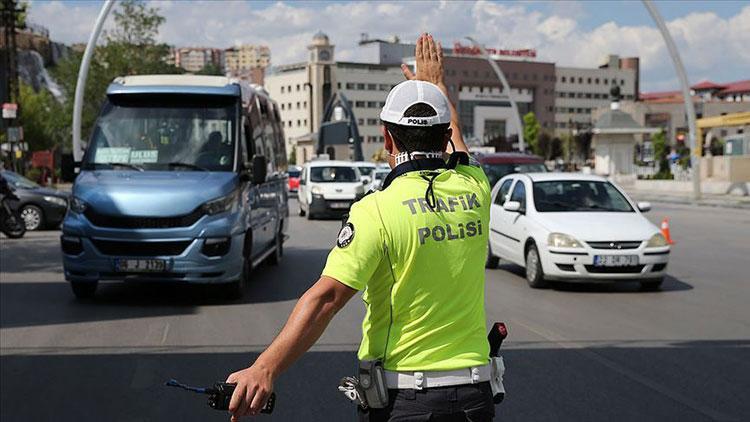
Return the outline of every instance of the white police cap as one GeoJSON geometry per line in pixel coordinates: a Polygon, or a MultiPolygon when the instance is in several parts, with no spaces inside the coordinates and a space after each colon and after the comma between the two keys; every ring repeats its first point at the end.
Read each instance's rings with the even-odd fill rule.
{"type": "Polygon", "coordinates": [[[439,88],[435,85],[429,82],[414,80],[407,80],[396,85],[387,96],[385,104],[380,114],[381,120],[387,122],[405,126],[419,126],[424,127],[450,123],[451,117],[450,108],[448,100],[439,88]],[[407,109],[417,103],[424,103],[429,105],[436,111],[436,115],[427,117],[404,117],[404,114],[407,109]]]}

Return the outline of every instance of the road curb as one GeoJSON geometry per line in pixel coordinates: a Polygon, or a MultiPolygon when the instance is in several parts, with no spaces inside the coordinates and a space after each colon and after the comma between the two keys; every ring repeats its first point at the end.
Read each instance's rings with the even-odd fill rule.
{"type": "Polygon", "coordinates": [[[656,193],[629,192],[630,196],[639,201],[647,201],[657,203],[663,203],[687,205],[694,205],[710,207],[730,208],[737,209],[743,209],[750,210],[750,200],[745,197],[740,197],[744,199],[716,198],[703,198],[696,202],[687,197],[681,196],[673,196],[656,193]]]}

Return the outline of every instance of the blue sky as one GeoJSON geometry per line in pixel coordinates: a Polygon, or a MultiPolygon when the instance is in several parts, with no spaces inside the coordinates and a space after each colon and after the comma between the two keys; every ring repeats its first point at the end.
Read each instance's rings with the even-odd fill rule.
{"type": "MultiPolygon", "coordinates": [[[[568,66],[592,67],[600,64],[609,53],[641,57],[643,91],[675,89],[677,82],[663,43],[641,1],[559,1],[495,2],[491,1],[433,2],[426,1],[386,2],[286,2],[198,1],[150,1],[167,19],[160,35],[161,41],[180,46],[194,45],[224,47],[240,43],[266,44],[271,47],[273,64],[278,65],[303,60],[312,34],[322,29],[336,45],[336,58],[342,60],[363,60],[364,52],[356,45],[362,31],[379,38],[397,34],[403,41],[413,39],[422,31],[429,31],[445,44],[452,44],[469,34],[488,46],[512,48],[537,48],[540,59],[568,66]]],[[[750,78],[750,1],[659,1],[657,5],[665,19],[683,56],[691,82],[709,79],[721,82],[750,78]]],[[[31,3],[30,19],[49,28],[53,39],[68,43],[86,41],[101,3],[97,1],[35,1],[31,3]]]]}

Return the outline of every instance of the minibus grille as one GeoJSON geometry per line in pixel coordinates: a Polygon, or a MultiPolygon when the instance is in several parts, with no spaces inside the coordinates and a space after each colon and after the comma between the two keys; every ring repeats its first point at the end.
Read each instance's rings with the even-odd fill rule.
{"type": "Polygon", "coordinates": [[[182,254],[187,247],[191,244],[192,240],[178,241],[157,241],[153,242],[131,241],[120,241],[96,239],[90,239],[95,246],[103,255],[120,256],[174,256],[182,254]]]}
{"type": "Polygon", "coordinates": [[[83,213],[89,221],[96,226],[101,227],[132,229],[150,229],[187,227],[191,226],[203,216],[203,211],[201,207],[196,208],[193,212],[182,216],[166,217],[133,217],[111,216],[100,213],[90,207],[83,213]]]}

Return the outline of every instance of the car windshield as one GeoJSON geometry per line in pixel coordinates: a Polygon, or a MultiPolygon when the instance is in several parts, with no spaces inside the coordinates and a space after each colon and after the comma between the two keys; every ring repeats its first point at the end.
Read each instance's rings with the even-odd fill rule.
{"type": "Polygon", "coordinates": [[[504,163],[500,164],[483,164],[482,167],[490,182],[490,186],[493,186],[501,178],[508,174],[515,173],[546,172],[548,170],[543,163],[504,163]]]}
{"type": "Polygon", "coordinates": [[[535,208],[539,212],[633,212],[633,209],[625,197],[609,182],[574,180],[533,182],[533,191],[535,208]]]}
{"type": "Polygon", "coordinates": [[[341,166],[331,166],[329,167],[312,167],[310,171],[310,179],[312,182],[323,183],[331,182],[332,183],[337,183],[358,182],[359,178],[354,168],[341,166]]]}
{"type": "Polygon", "coordinates": [[[38,184],[18,174],[13,172],[6,171],[1,174],[10,185],[16,188],[29,189],[40,187],[38,184]]]}
{"type": "Polygon", "coordinates": [[[370,176],[372,173],[376,168],[373,166],[359,166],[358,169],[362,176],[370,176]]]}
{"type": "Polygon", "coordinates": [[[106,104],[96,124],[84,162],[84,169],[176,170],[185,171],[232,171],[234,164],[236,97],[197,96],[179,95],[155,97],[151,95],[134,97],[115,97],[106,104]]]}
{"type": "Polygon", "coordinates": [[[295,178],[299,178],[301,173],[299,170],[289,170],[288,172],[288,176],[291,177],[295,178]]]}

